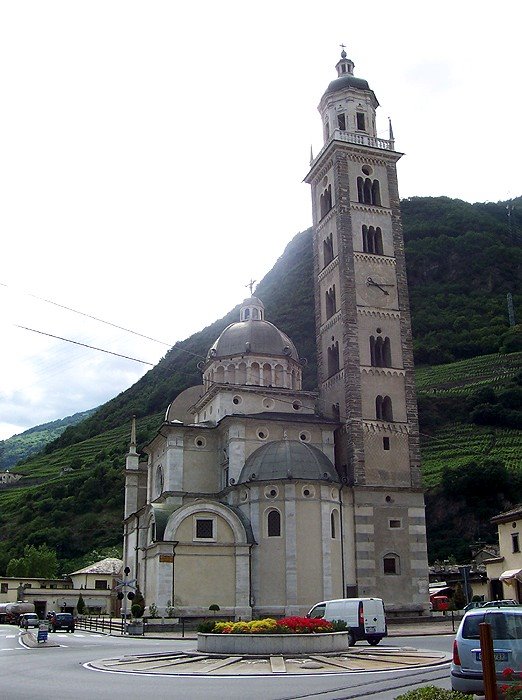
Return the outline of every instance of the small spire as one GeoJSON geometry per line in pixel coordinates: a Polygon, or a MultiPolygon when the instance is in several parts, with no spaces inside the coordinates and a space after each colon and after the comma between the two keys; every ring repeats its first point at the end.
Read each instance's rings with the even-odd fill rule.
{"type": "Polygon", "coordinates": [[[134,415],[132,419],[131,430],[131,436],[129,450],[129,454],[137,454],[136,449],[136,416],[134,415]]]}
{"type": "Polygon", "coordinates": [[[392,142],[394,142],[394,137],[391,119],[392,118],[388,117],[389,125],[389,140],[392,142]]]}
{"type": "Polygon", "coordinates": [[[314,159],[312,145],[310,147],[310,167],[313,163],[313,161],[314,159]]]}

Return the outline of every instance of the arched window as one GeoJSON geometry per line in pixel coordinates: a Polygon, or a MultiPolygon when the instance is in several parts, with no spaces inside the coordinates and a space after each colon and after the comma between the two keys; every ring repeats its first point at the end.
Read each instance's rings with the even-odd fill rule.
{"type": "Polygon", "coordinates": [[[259,319],[259,311],[257,308],[253,308],[252,313],[252,319],[256,319],[255,320],[259,319]]]}
{"type": "Polygon", "coordinates": [[[379,337],[370,336],[370,362],[371,366],[380,367],[391,367],[391,352],[390,339],[387,337],[383,338],[379,336],[379,337]]]}
{"type": "Polygon", "coordinates": [[[156,495],[159,496],[163,491],[163,486],[164,482],[163,477],[163,471],[161,466],[158,466],[156,472],[155,479],[155,483],[156,495]]]}
{"type": "Polygon", "coordinates": [[[357,181],[358,201],[361,203],[370,204],[376,206],[381,206],[380,187],[379,181],[375,179],[372,181],[369,177],[363,178],[358,176],[357,181]]]}
{"type": "Polygon", "coordinates": [[[150,543],[154,542],[156,538],[156,528],[155,521],[151,520],[149,524],[149,539],[150,543]]]}
{"type": "Polygon", "coordinates": [[[327,359],[328,377],[332,376],[339,372],[340,365],[339,360],[339,345],[338,341],[334,341],[331,346],[327,348],[327,359]]]}
{"type": "Polygon", "coordinates": [[[374,250],[374,254],[383,255],[383,246],[382,231],[380,227],[375,228],[374,250]]]}
{"type": "Polygon", "coordinates": [[[372,189],[372,183],[369,177],[364,180],[364,203],[369,204],[373,204],[372,189]]]}
{"type": "Polygon", "coordinates": [[[247,374],[247,370],[246,363],[242,362],[241,362],[238,367],[237,369],[236,380],[238,384],[246,384],[247,374]]]}
{"type": "Polygon", "coordinates": [[[375,179],[371,185],[371,203],[376,206],[381,206],[380,189],[379,181],[375,179]]]}
{"type": "Polygon", "coordinates": [[[255,362],[254,361],[251,365],[250,372],[250,378],[251,384],[258,386],[260,385],[260,367],[259,363],[255,362]]]}
{"type": "Polygon", "coordinates": [[[272,367],[269,363],[265,363],[263,366],[263,378],[262,385],[265,386],[271,386],[273,385],[272,376],[272,367]]]}
{"type": "Polygon", "coordinates": [[[358,202],[360,203],[364,203],[364,180],[362,177],[358,177],[357,180],[358,202]]]}
{"type": "Polygon", "coordinates": [[[281,516],[278,510],[273,509],[268,511],[267,518],[267,537],[281,537],[281,516]]]}
{"type": "Polygon", "coordinates": [[[248,320],[250,316],[250,309],[245,309],[244,312],[244,320],[248,320]]]}
{"type": "Polygon", "coordinates": [[[278,363],[275,367],[275,386],[278,387],[283,387],[284,385],[284,370],[282,365],[278,363]]]}
{"type": "Polygon", "coordinates": [[[391,398],[388,396],[377,396],[375,404],[376,406],[376,419],[391,422],[393,422],[393,415],[391,398]]]}
{"type": "Polygon", "coordinates": [[[333,246],[333,234],[328,235],[323,242],[323,248],[324,268],[332,261],[334,257],[333,246]]]}
{"type": "Polygon", "coordinates": [[[331,531],[331,539],[337,539],[339,532],[339,513],[335,508],[331,513],[330,519],[331,531]]]}
{"type": "Polygon", "coordinates": [[[331,184],[329,184],[323,191],[320,197],[320,217],[322,218],[329,212],[332,207],[332,193],[331,184]]]}
{"type": "Polygon", "coordinates": [[[215,375],[215,381],[216,383],[223,384],[225,380],[225,371],[223,366],[219,365],[216,370],[215,375]]]}
{"type": "Polygon", "coordinates": [[[329,319],[335,313],[336,309],[336,305],[335,284],[330,289],[326,291],[325,298],[325,302],[326,318],[329,319]]]}
{"type": "Polygon", "coordinates": [[[235,365],[231,364],[230,363],[227,367],[226,372],[226,382],[230,384],[235,384],[236,382],[236,370],[235,365]]]}
{"type": "Polygon", "coordinates": [[[400,575],[400,557],[395,553],[387,553],[383,558],[383,573],[387,575],[400,575]]]}

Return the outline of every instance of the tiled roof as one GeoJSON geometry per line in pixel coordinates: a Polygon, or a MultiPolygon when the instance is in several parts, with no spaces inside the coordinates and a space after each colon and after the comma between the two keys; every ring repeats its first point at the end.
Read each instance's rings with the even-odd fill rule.
{"type": "Polygon", "coordinates": [[[496,516],[491,519],[491,523],[498,523],[513,520],[517,518],[522,517],[522,504],[518,504],[516,507],[510,510],[503,512],[496,516]]]}
{"type": "Polygon", "coordinates": [[[94,574],[117,575],[122,572],[123,562],[121,559],[113,558],[105,558],[86,567],[76,571],[69,575],[84,574],[94,574]]]}

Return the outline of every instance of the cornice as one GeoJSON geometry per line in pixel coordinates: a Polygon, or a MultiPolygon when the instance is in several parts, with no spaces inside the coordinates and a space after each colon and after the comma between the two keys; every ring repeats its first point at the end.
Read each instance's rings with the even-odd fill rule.
{"type": "Polygon", "coordinates": [[[327,389],[338,383],[342,380],[344,380],[344,369],[341,369],[338,373],[330,377],[322,383],[322,389],[327,389]]]}
{"type": "Polygon", "coordinates": [[[334,326],[334,325],[341,320],[341,310],[339,310],[323,324],[320,327],[320,333],[324,333],[334,326]]]}
{"type": "Polygon", "coordinates": [[[338,256],[336,256],[326,267],[321,270],[318,275],[318,281],[320,282],[321,281],[327,276],[338,266],[339,262],[338,256]]]}
{"type": "Polygon", "coordinates": [[[402,434],[406,435],[410,433],[409,427],[407,423],[389,422],[363,419],[362,422],[364,431],[369,434],[383,433],[398,434],[402,434]]]}
{"type": "Polygon", "coordinates": [[[381,309],[358,306],[357,309],[357,313],[365,316],[369,316],[373,318],[394,319],[398,320],[402,317],[399,311],[395,310],[386,311],[381,309]]]}
{"type": "Polygon", "coordinates": [[[397,376],[404,377],[406,374],[406,370],[399,368],[387,368],[377,367],[361,366],[360,368],[361,374],[364,374],[374,376],[397,376]]]}
{"type": "Polygon", "coordinates": [[[315,228],[316,232],[319,233],[326,225],[330,223],[336,212],[336,207],[335,203],[326,215],[319,221],[315,228]]]}
{"type": "Polygon", "coordinates": [[[396,258],[392,256],[387,256],[375,255],[364,253],[358,252],[354,252],[354,259],[363,262],[367,262],[376,263],[382,266],[396,267],[396,258]]]}
{"type": "Polygon", "coordinates": [[[366,204],[353,201],[351,201],[349,208],[358,211],[363,211],[361,212],[376,214],[384,216],[391,217],[392,213],[391,208],[366,204]]]}

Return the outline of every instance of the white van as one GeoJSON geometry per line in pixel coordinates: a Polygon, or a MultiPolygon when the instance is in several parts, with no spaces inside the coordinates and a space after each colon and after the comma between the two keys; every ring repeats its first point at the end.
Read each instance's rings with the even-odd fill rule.
{"type": "Polygon", "coordinates": [[[325,601],[318,603],[308,612],[307,617],[314,618],[323,618],[329,621],[341,620],[346,622],[350,632],[349,645],[355,644],[356,641],[364,639],[371,645],[377,645],[383,637],[387,636],[387,628],[383,601],[379,598],[347,598],[325,601]]]}

